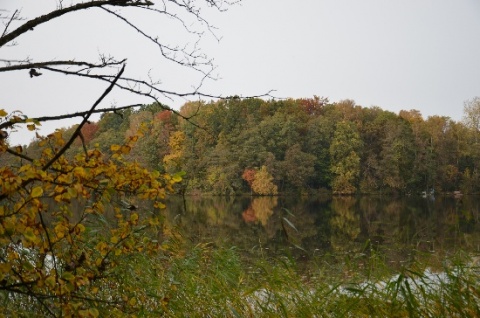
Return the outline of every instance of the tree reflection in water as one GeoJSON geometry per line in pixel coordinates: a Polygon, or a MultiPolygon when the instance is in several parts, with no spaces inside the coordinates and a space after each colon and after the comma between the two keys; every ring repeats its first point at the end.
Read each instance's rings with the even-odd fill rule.
{"type": "Polygon", "coordinates": [[[278,205],[278,197],[267,197],[256,197],[252,198],[251,204],[242,214],[244,221],[248,223],[253,223],[260,222],[264,228],[267,224],[268,219],[272,216],[274,212],[274,208],[278,205]]]}
{"type": "Polygon", "coordinates": [[[373,252],[391,266],[401,266],[424,257],[436,258],[440,261],[445,256],[461,250],[480,253],[480,235],[479,226],[480,196],[465,196],[460,199],[446,196],[437,196],[434,201],[418,197],[405,197],[367,196],[353,197],[345,196],[324,198],[256,197],[223,197],[187,198],[185,205],[180,198],[171,200],[165,213],[168,220],[180,220],[186,236],[195,242],[203,242],[207,241],[236,247],[240,250],[247,252],[261,245],[274,255],[290,255],[298,259],[309,259],[329,257],[340,258],[347,256],[363,255],[368,258],[373,252]],[[289,227],[283,218],[288,218],[295,228],[289,227]]]}

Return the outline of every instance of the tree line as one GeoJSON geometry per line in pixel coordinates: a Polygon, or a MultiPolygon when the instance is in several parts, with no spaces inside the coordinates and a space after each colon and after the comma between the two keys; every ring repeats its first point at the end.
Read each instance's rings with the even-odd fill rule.
{"type": "MultiPolygon", "coordinates": [[[[233,97],[225,100],[208,102],[189,102],[182,106],[178,115],[157,104],[147,105],[135,110],[129,109],[104,114],[98,122],[87,124],[82,130],[83,141],[90,147],[99,147],[104,154],[111,152],[107,145],[122,143],[124,139],[136,135],[141,135],[126,158],[162,172],[185,172],[184,183],[178,190],[182,192],[227,195],[246,193],[269,195],[292,193],[309,193],[321,190],[329,190],[336,194],[373,193],[412,194],[430,191],[476,193],[480,189],[478,164],[480,157],[478,116],[480,112],[479,98],[466,102],[464,121],[458,122],[443,116],[431,116],[425,119],[418,110],[401,111],[397,114],[377,107],[362,107],[349,100],[332,103],[321,97],[280,100],[242,99],[233,97]]],[[[80,150],[82,143],[79,138],[72,153],[80,150]]],[[[34,141],[27,151],[34,152],[36,147],[34,141]]],[[[63,130],[68,135],[75,127],[63,130]]]]}

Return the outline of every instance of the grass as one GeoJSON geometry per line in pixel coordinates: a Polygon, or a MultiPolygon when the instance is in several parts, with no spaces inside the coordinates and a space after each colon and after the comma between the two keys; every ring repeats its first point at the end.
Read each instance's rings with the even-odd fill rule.
{"type": "MultiPolygon", "coordinates": [[[[242,259],[241,252],[234,248],[214,247],[203,244],[189,247],[181,257],[172,257],[165,268],[158,286],[164,296],[162,316],[167,317],[480,317],[480,299],[479,270],[468,254],[460,254],[445,261],[442,267],[434,271],[425,265],[416,262],[396,273],[391,272],[385,265],[379,265],[379,259],[374,255],[369,256],[369,260],[376,267],[368,266],[353,276],[345,276],[346,266],[353,265],[332,266],[339,269],[337,273],[332,268],[316,265],[307,277],[292,258],[285,257],[271,258],[262,258],[256,261],[242,259]]],[[[149,316],[148,311],[144,311],[145,316],[149,316]]]]}
{"type": "MultiPolygon", "coordinates": [[[[98,296],[111,300],[128,296],[130,308],[116,311],[97,302],[100,317],[123,316],[127,313],[140,317],[430,317],[480,317],[480,273],[475,260],[467,253],[460,253],[431,262],[426,258],[411,262],[406,266],[395,269],[386,265],[383,257],[375,252],[351,256],[346,253],[343,260],[334,259],[331,255],[319,255],[312,259],[307,267],[288,256],[270,257],[264,254],[246,257],[244,252],[232,247],[215,246],[211,244],[189,244],[179,236],[173,235],[163,246],[164,252],[159,255],[138,254],[118,264],[116,271],[120,278],[115,286],[106,282],[99,286],[98,296]]],[[[22,313],[13,307],[7,312],[21,316],[35,316],[34,309],[29,314],[27,309],[22,313]]]]}

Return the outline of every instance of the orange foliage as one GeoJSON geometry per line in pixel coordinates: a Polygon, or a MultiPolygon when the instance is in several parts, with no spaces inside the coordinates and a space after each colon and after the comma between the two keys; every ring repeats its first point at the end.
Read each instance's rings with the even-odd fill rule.
{"type": "Polygon", "coordinates": [[[155,115],[155,118],[163,122],[170,122],[172,114],[172,112],[168,110],[165,110],[160,112],[155,115]]]}
{"type": "Polygon", "coordinates": [[[253,182],[255,179],[255,177],[256,171],[252,169],[245,169],[242,175],[242,177],[249,185],[251,187],[253,182]]]}
{"type": "Polygon", "coordinates": [[[94,138],[97,131],[98,131],[99,127],[97,123],[86,123],[82,128],[81,132],[84,138],[86,144],[87,144],[94,138]]]}

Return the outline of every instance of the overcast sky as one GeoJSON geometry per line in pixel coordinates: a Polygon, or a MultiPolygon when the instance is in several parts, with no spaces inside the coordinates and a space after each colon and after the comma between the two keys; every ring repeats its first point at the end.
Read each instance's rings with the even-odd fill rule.
{"type": "MultiPolygon", "coordinates": [[[[222,38],[220,42],[208,35],[200,44],[205,52],[214,59],[220,80],[204,82],[203,92],[226,96],[233,95],[247,96],[260,94],[275,89],[274,96],[282,98],[303,98],[315,95],[326,97],[332,102],[348,98],[365,107],[376,106],[398,113],[402,109],[418,109],[425,117],[433,115],[447,116],[461,121],[464,101],[480,95],[480,0],[244,0],[240,6],[231,7],[229,11],[221,14],[208,14],[208,20],[218,28],[217,35],[222,38]]],[[[147,72],[155,79],[161,79],[166,90],[191,91],[198,83],[199,75],[177,69],[161,61],[158,52],[152,44],[138,37],[137,33],[103,12],[89,10],[60,18],[18,38],[18,46],[0,49],[0,59],[31,57],[35,61],[57,59],[94,59],[100,52],[128,58],[126,75],[146,77],[147,72]]],[[[87,110],[106,87],[105,83],[89,83],[61,75],[44,72],[43,76],[31,80],[26,72],[0,73],[0,107],[10,111],[18,109],[31,116],[51,115],[87,110]]],[[[0,0],[0,9],[23,8],[22,15],[30,19],[55,8],[55,0],[0,0]]],[[[175,25],[152,17],[134,16],[145,29],[153,30],[167,41],[189,41],[175,25]]],[[[138,102],[138,98],[114,91],[101,107],[107,107],[113,104],[120,106],[138,102]]],[[[25,143],[32,139],[33,134],[21,131],[12,141],[25,143]]],[[[185,100],[165,101],[174,108],[178,108],[185,100]]],[[[46,125],[43,133],[48,133],[54,126],[46,125]]],[[[71,121],[60,125],[70,125],[75,122],[71,121]]]]}

